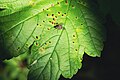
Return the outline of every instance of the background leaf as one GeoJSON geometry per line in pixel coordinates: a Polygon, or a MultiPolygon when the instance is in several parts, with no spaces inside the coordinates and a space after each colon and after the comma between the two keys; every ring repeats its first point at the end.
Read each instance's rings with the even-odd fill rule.
{"type": "Polygon", "coordinates": [[[13,58],[9,60],[6,60],[2,62],[0,62],[0,80],[27,80],[27,76],[29,69],[28,71],[27,64],[27,60],[28,56],[27,58],[28,54],[26,53],[23,54],[17,57],[13,58]]]}

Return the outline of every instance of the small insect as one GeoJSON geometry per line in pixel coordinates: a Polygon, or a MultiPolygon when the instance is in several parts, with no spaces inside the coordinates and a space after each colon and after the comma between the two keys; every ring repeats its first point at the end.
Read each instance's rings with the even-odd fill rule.
{"type": "Polygon", "coordinates": [[[58,24],[53,27],[59,30],[63,29],[62,25],[60,24],[58,24]]]}

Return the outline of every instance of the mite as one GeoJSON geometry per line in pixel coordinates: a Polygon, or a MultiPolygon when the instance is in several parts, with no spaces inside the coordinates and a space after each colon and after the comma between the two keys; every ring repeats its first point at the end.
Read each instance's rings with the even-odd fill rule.
{"type": "Polygon", "coordinates": [[[58,24],[55,26],[53,27],[59,30],[61,30],[63,28],[62,25],[58,24]]]}

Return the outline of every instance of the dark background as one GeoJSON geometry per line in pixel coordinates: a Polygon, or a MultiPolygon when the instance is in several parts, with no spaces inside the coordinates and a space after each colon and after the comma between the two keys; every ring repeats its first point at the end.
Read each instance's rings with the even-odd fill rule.
{"type": "MultiPolygon", "coordinates": [[[[89,56],[88,57],[85,53],[83,60],[84,58],[83,62],[83,65],[81,69],[80,69],[76,75],[74,75],[72,79],[69,80],[120,80],[120,26],[118,25],[116,25],[116,24],[112,19],[110,15],[108,15],[106,16],[107,22],[106,21],[105,25],[107,32],[107,39],[105,43],[104,50],[102,52],[102,56],[99,58],[93,58],[89,56]]],[[[68,80],[70,79],[66,79],[61,76],[60,80],[68,80]]]]}

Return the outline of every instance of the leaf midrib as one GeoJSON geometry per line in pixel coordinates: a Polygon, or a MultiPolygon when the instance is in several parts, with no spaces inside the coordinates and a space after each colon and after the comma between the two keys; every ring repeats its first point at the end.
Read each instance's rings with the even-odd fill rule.
{"type": "MultiPolygon", "coordinates": [[[[51,54],[51,56],[49,58],[51,58],[53,54],[56,50],[55,50],[57,46],[57,45],[58,44],[64,30],[63,28],[59,37],[58,37],[58,39],[55,45],[55,46],[51,54]]],[[[48,65],[49,61],[51,61],[48,59],[47,64],[45,65],[45,68],[42,71],[41,73],[45,70],[46,66],[48,65]]],[[[67,13],[68,13],[71,2],[70,0],[69,7],[68,6],[67,13]]],[[[64,23],[66,24],[66,21],[67,21],[67,15],[64,23]]],[[[70,64],[70,55],[69,55],[69,64],[70,64]]],[[[71,66],[70,66],[70,75],[71,75],[71,66]]],[[[38,77],[37,79],[39,79],[40,76],[41,76],[41,74],[38,77]]],[[[60,69],[60,66],[59,66],[59,69],[60,69]]],[[[51,79],[51,76],[50,79],[51,79]]],[[[68,39],[69,39],[69,38],[68,39]]],[[[70,51],[70,50],[69,50],[70,51]]],[[[57,53],[56,54],[57,54],[57,53]]],[[[60,64],[59,64],[60,65],[60,64]]],[[[50,72],[51,72],[51,71],[50,72]]]]}

